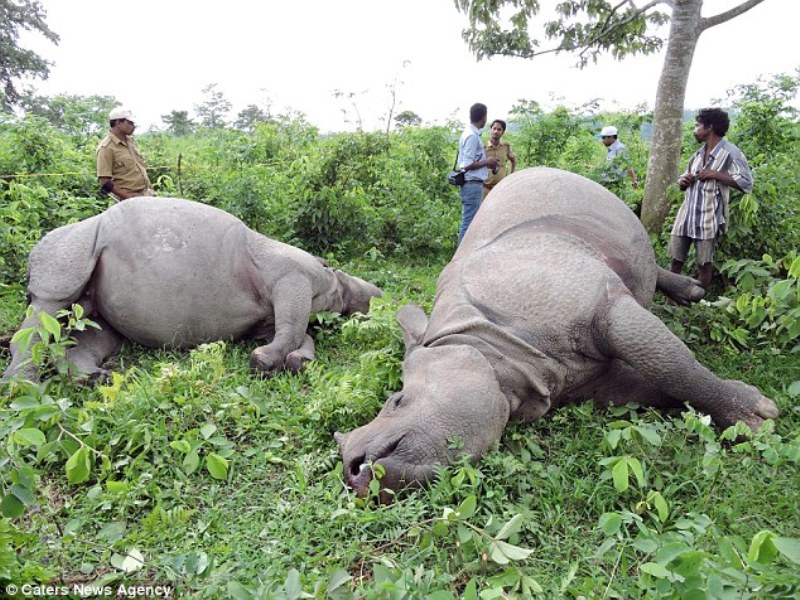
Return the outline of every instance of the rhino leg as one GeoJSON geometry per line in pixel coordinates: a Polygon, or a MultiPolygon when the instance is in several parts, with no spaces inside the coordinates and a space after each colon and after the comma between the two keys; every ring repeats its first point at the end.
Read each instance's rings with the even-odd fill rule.
{"type": "Polygon", "coordinates": [[[683,306],[688,306],[704,297],[706,290],[702,287],[701,282],[686,276],[658,267],[657,280],[657,289],[663,293],[666,297],[683,306]]]}
{"type": "MultiPolygon", "coordinates": [[[[312,289],[310,281],[301,274],[291,274],[280,279],[273,287],[270,294],[272,298],[275,322],[274,326],[275,334],[271,342],[254,350],[251,354],[250,364],[252,368],[260,371],[266,376],[273,376],[287,367],[287,358],[290,353],[302,350],[307,342],[305,338],[312,305],[312,289]]],[[[294,365],[297,361],[294,357],[291,361],[294,365]]],[[[313,356],[313,348],[310,355],[313,356]]]]}
{"type": "Polygon", "coordinates": [[[67,360],[76,367],[79,378],[87,380],[105,379],[109,372],[101,367],[106,358],[116,353],[120,348],[124,340],[122,336],[100,317],[95,316],[93,320],[102,328],[100,329],[89,328],[83,331],[73,334],[77,344],[68,350],[66,356],[67,360]]]}
{"type": "Polygon", "coordinates": [[[621,406],[631,402],[644,406],[662,409],[676,408],[682,406],[683,402],[669,395],[644,378],[638,371],[620,360],[614,358],[608,368],[599,379],[580,389],[575,395],[575,399],[591,398],[600,406],[621,406]]]}
{"type": "Polygon", "coordinates": [[[607,354],[618,359],[638,373],[643,379],[662,392],[665,397],[670,397],[681,403],[686,402],[698,410],[707,413],[719,427],[727,427],[741,420],[754,430],[758,429],[765,419],[778,417],[778,410],[774,403],[754,387],[735,380],[722,380],[697,362],[689,350],[660,320],[629,296],[623,296],[616,300],[599,324],[600,342],[607,354]]]}
{"type": "MultiPolygon", "coordinates": [[[[85,293],[100,255],[99,245],[97,241],[100,219],[96,217],[57,229],[45,236],[32,250],[28,262],[30,306],[34,309],[32,317],[24,320],[20,328],[40,326],[39,313],[44,312],[54,317],[60,310],[70,308],[73,303],[82,303],[88,317],[91,312],[91,300],[85,293]]],[[[29,354],[21,352],[17,344],[11,344],[12,360],[2,379],[20,376],[34,380],[38,379],[36,368],[27,361],[29,354]]]]}

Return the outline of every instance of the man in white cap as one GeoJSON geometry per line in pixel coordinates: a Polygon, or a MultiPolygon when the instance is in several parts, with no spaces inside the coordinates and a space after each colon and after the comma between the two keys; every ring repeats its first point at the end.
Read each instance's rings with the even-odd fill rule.
{"type": "Polygon", "coordinates": [[[132,136],[135,126],[133,113],[121,107],[116,107],[109,114],[110,130],[96,150],[97,176],[101,185],[101,193],[108,194],[119,201],[138,196],[156,196],[146,171],[143,158],[135,144],[132,136]]]}
{"type": "Polygon", "coordinates": [[[614,186],[620,184],[626,172],[630,178],[634,189],[638,189],[638,184],[636,175],[629,163],[626,146],[622,142],[618,140],[618,129],[614,126],[604,126],[600,134],[602,143],[606,146],[607,150],[606,162],[607,162],[606,172],[601,183],[614,186]]]}

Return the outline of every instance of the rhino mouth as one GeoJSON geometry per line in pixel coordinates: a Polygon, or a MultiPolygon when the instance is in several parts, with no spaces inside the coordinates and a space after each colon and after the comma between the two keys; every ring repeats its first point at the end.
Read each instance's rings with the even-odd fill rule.
{"type": "MultiPolygon", "coordinates": [[[[382,460],[391,458],[403,440],[405,436],[405,434],[387,444],[376,452],[362,453],[352,458],[349,462],[347,469],[347,484],[361,497],[365,497],[368,493],[369,489],[369,485],[373,478],[374,474],[374,464],[381,464],[382,460]]],[[[384,477],[391,475],[384,466],[384,477]]]]}

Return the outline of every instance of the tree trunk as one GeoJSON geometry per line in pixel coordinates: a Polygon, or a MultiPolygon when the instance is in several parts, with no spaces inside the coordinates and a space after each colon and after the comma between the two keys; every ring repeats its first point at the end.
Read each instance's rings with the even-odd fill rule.
{"type": "Polygon", "coordinates": [[[660,233],[670,209],[667,193],[668,186],[676,182],[680,158],[682,119],[686,89],[692,61],[696,46],[703,29],[701,13],[703,0],[674,0],[670,30],[665,59],[658,85],[654,112],[653,135],[641,213],[641,222],[650,233],[660,233]]]}

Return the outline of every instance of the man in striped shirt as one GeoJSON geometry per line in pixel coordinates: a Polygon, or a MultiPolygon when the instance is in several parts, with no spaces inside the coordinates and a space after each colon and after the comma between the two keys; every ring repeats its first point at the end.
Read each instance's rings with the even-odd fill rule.
{"type": "Polygon", "coordinates": [[[702,286],[707,289],[711,284],[716,235],[727,232],[729,216],[729,199],[731,186],[747,194],[753,190],[753,178],[744,154],[733,144],[724,139],[729,127],[729,118],[727,113],[717,108],[702,109],[697,116],[694,134],[696,141],[705,144],[691,156],[686,170],[679,179],[678,183],[685,196],[673,226],[669,251],[672,258],[671,271],[680,274],[693,241],[697,255],[698,277],[702,286]]]}

